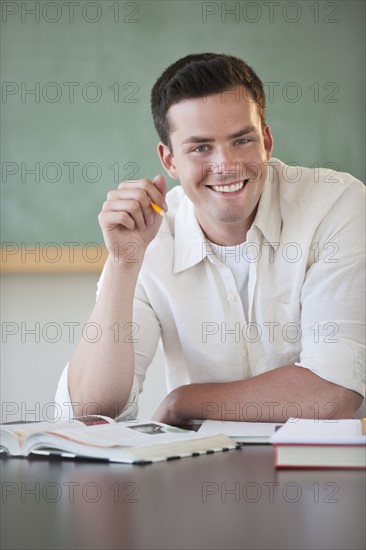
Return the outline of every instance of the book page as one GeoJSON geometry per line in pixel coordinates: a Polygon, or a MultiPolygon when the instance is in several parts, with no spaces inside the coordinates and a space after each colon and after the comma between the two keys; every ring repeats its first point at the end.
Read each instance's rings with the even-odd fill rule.
{"type": "Polygon", "coordinates": [[[53,436],[84,445],[100,447],[130,447],[147,446],[192,439],[202,438],[202,436],[193,432],[181,429],[155,422],[147,421],[149,422],[121,422],[109,425],[99,426],[91,426],[86,430],[82,428],[75,427],[71,429],[66,428],[61,430],[53,431],[51,430],[42,437],[42,443],[47,441],[47,435],[53,436]]]}
{"type": "Polygon", "coordinates": [[[1,424],[0,427],[0,431],[8,433],[15,437],[21,445],[24,439],[32,434],[53,431],[57,431],[66,428],[73,430],[76,429],[84,429],[89,426],[110,423],[114,423],[114,421],[110,418],[97,415],[90,415],[73,419],[66,421],[42,422],[34,422],[28,423],[28,422],[1,424]]]}

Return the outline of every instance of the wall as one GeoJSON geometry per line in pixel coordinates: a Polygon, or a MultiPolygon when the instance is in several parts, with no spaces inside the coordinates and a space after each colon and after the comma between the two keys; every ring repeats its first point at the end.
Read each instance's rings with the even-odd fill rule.
{"type": "MultiPolygon", "coordinates": [[[[52,419],[54,412],[54,397],[59,376],[72,354],[88,320],[89,314],[94,304],[97,276],[92,274],[48,275],[18,275],[5,275],[2,279],[1,289],[3,341],[1,351],[1,421],[11,421],[22,417],[31,420],[36,418],[52,419]]],[[[162,353],[158,350],[157,355],[148,372],[143,393],[139,405],[139,418],[149,418],[162,400],[166,392],[162,353]]],[[[93,333],[86,333],[87,337],[94,338],[93,333]]]]}

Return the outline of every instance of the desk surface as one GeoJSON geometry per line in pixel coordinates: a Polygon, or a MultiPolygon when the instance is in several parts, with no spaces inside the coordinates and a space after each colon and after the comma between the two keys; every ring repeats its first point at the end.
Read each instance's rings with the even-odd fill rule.
{"type": "Polygon", "coordinates": [[[1,546],[4,550],[103,549],[303,549],[365,549],[365,471],[345,470],[274,470],[273,447],[265,445],[250,445],[240,450],[140,467],[96,462],[37,458],[29,460],[2,457],[0,461],[2,493],[1,546]]]}

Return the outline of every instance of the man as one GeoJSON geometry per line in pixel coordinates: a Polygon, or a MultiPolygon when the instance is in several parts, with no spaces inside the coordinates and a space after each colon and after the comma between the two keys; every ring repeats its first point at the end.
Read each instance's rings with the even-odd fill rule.
{"type": "Polygon", "coordinates": [[[109,192],[98,219],[110,254],[99,283],[97,301],[89,319],[101,327],[101,339],[93,344],[82,340],[60,380],[56,401],[60,404],[72,400],[74,414],[79,415],[92,402],[96,412],[125,419],[137,414],[135,402],[161,337],[166,361],[166,373],[169,393],[153,416],[157,420],[177,425],[191,418],[282,421],[291,416],[326,418],[353,417],[364,398],[363,253],[363,185],[349,174],[287,166],[272,157],[273,139],[265,117],[265,98],[261,81],[245,62],[232,56],[207,53],[187,56],[168,67],[154,85],[151,95],[153,119],[160,138],[158,153],[163,166],[170,176],[181,183],[167,194],[164,176],[120,183],[117,190],[109,192]],[[152,203],[165,210],[164,220],[152,207],[152,203]]]}

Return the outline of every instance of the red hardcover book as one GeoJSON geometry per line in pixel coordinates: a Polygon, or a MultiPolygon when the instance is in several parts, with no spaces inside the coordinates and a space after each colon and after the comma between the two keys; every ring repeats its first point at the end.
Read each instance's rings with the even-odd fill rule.
{"type": "Polygon", "coordinates": [[[352,419],[332,420],[319,420],[290,418],[270,439],[275,448],[275,468],[282,468],[366,468],[366,435],[362,435],[361,420],[352,419]]]}

